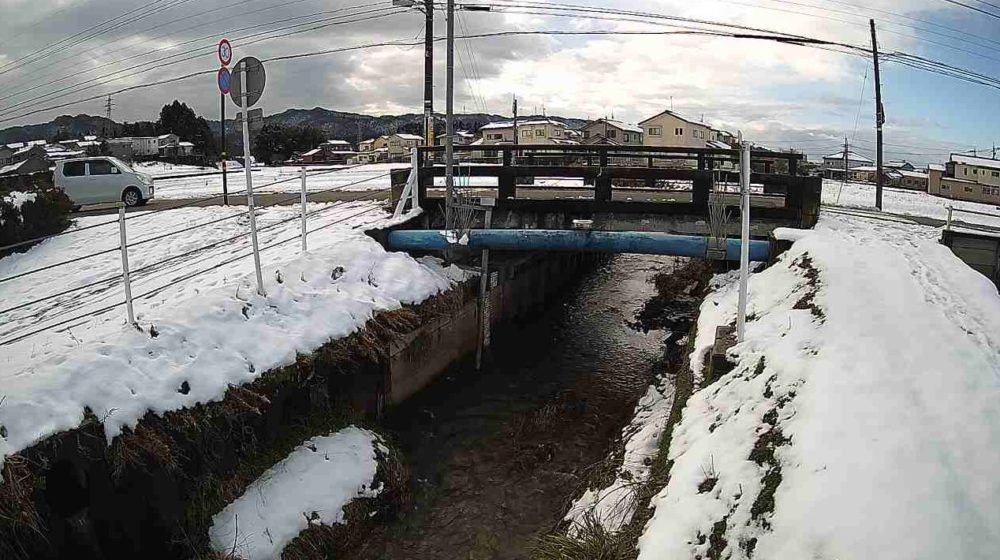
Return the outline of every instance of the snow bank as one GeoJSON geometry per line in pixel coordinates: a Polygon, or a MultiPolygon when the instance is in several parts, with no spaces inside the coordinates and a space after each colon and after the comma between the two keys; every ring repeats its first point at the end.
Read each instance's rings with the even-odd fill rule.
{"type": "MultiPolygon", "coordinates": [[[[890,213],[933,218],[943,221],[947,219],[947,208],[950,204],[955,208],[988,213],[996,216],[985,216],[955,212],[954,219],[966,222],[1000,228],[1000,209],[994,205],[949,199],[932,195],[926,192],[892,188],[883,188],[883,211],[890,213]]],[[[844,182],[833,180],[823,180],[822,204],[867,209],[874,209],[875,199],[875,186],[867,183],[844,182]]]]}
{"type": "MultiPolygon", "coordinates": [[[[693,394],[673,435],[669,452],[673,465],[668,485],[652,501],[655,511],[640,540],[640,560],[706,557],[711,549],[722,558],[813,559],[879,559],[995,558],[1000,546],[1000,407],[1000,299],[994,286],[937,243],[935,229],[856,218],[824,216],[815,230],[795,243],[776,265],[752,277],[746,340],[731,351],[737,364],[733,372],[693,394]]],[[[725,289],[704,303],[699,332],[714,332],[714,326],[730,322],[736,306],[737,292],[725,289]]]]}
{"type": "Polygon", "coordinates": [[[351,426],[328,436],[316,437],[305,442],[247,487],[243,495],[214,516],[209,536],[213,549],[221,554],[232,554],[244,560],[261,560],[280,559],[282,550],[300,533],[312,524],[332,525],[344,522],[343,507],[355,498],[377,496],[381,489],[371,488],[378,467],[376,449],[383,453],[388,452],[378,436],[370,431],[351,426]]]}
{"type": "MultiPolygon", "coordinates": [[[[0,372],[4,401],[0,409],[0,423],[7,431],[0,441],[0,455],[5,456],[18,451],[51,434],[78,426],[87,408],[103,419],[107,438],[117,436],[125,426],[132,426],[148,411],[160,413],[221,399],[229,386],[249,383],[270,369],[293,363],[297,353],[310,353],[328,341],[352,333],[376,313],[421,301],[454,285],[444,268],[422,265],[404,253],[388,253],[372,239],[356,231],[324,230],[322,246],[279,263],[265,261],[264,273],[268,297],[256,295],[252,274],[220,271],[221,276],[194,291],[180,292],[185,298],[164,301],[141,318],[142,331],[115,322],[102,324],[101,336],[89,336],[20,370],[0,372]],[[185,393],[179,389],[187,381],[185,393]]],[[[285,248],[287,254],[295,255],[298,250],[285,248]]]]}
{"type": "Polygon", "coordinates": [[[573,535],[583,524],[588,513],[608,531],[618,531],[630,522],[636,510],[637,504],[636,490],[640,484],[648,480],[651,473],[652,461],[658,453],[660,438],[667,424],[674,398],[672,385],[665,378],[659,385],[651,385],[637,405],[633,421],[625,429],[622,436],[625,443],[624,459],[614,481],[607,487],[595,490],[590,488],[578,499],[574,501],[564,519],[572,522],[568,532],[573,535]]]}

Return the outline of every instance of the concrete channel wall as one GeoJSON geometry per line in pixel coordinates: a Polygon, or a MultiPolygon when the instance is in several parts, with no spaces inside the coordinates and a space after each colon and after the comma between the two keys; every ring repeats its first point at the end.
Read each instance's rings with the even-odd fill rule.
{"type": "MultiPolygon", "coordinates": [[[[267,372],[250,384],[231,388],[223,400],[161,415],[150,414],[109,444],[104,437],[101,419],[90,413],[82,426],[50,437],[6,460],[0,490],[0,558],[22,559],[77,558],[121,558],[170,559],[206,556],[206,532],[212,514],[220,510],[249,483],[301,441],[357,421],[371,422],[384,407],[400,403],[416,394],[456,362],[474,355],[478,338],[478,278],[412,308],[378,315],[360,332],[329,343],[309,355],[299,356],[294,364],[267,372]]],[[[515,319],[569,286],[585,269],[602,260],[601,256],[561,253],[524,256],[494,255],[490,303],[492,324],[515,319]]]]}

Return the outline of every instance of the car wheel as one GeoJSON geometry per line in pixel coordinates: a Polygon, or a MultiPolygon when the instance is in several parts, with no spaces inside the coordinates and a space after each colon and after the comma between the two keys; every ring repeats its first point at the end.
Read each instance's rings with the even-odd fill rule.
{"type": "Polygon", "coordinates": [[[143,201],[142,196],[139,190],[133,187],[130,187],[123,192],[122,200],[126,207],[135,207],[140,205],[143,201]]]}

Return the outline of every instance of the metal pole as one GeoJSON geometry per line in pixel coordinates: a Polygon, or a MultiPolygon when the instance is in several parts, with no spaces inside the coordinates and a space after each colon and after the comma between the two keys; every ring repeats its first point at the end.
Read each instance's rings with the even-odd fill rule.
{"type": "Polygon", "coordinates": [[[220,94],[221,116],[221,148],[222,166],[221,164],[222,177],[223,197],[224,205],[229,206],[228,192],[227,171],[226,134],[226,95],[220,94]]]}
{"type": "Polygon", "coordinates": [[[125,219],[125,208],[122,204],[119,208],[119,218],[120,244],[122,264],[122,276],[123,280],[128,324],[132,325],[136,325],[133,308],[133,302],[130,283],[130,276],[128,259],[127,242],[125,219]]]}
{"type": "Polygon", "coordinates": [[[950,231],[953,217],[953,207],[950,203],[947,207],[947,219],[945,229],[946,231],[950,231]]]}
{"type": "MultiPolygon", "coordinates": [[[[481,369],[482,358],[485,346],[489,343],[488,331],[490,326],[489,307],[489,249],[483,249],[481,258],[480,303],[478,343],[477,347],[476,362],[476,370],[481,369]]],[[[492,224],[492,206],[493,202],[491,199],[485,212],[484,223],[485,229],[490,229],[492,224]]]]}
{"type": "Polygon", "coordinates": [[[512,108],[513,112],[513,143],[516,147],[519,143],[519,136],[517,124],[518,122],[518,104],[516,95],[513,100],[513,104],[512,108]]]}
{"type": "Polygon", "coordinates": [[[257,291],[259,295],[266,296],[262,275],[257,232],[251,169],[250,164],[251,158],[249,124],[249,109],[248,105],[249,95],[247,84],[247,74],[248,68],[245,61],[240,76],[242,89],[243,107],[243,145],[244,165],[248,207],[250,219],[251,236],[257,285],[257,291]]]}
{"type": "Polygon", "coordinates": [[[447,0],[447,55],[446,102],[446,137],[445,142],[446,150],[446,204],[445,215],[446,230],[451,230],[454,226],[452,216],[452,211],[454,191],[454,150],[453,142],[454,138],[453,121],[454,97],[454,40],[455,0],[447,0]]]}
{"type": "Polygon", "coordinates": [[[305,167],[301,167],[301,172],[301,249],[303,253],[307,252],[307,171],[305,167]]]}
{"type": "Polygon", "coordinates": [[[876,200],[875,205],[878,210],[882,210],[883,194],[883,126],[885,121],[884,110],[881,97],[881,89],[879,63],[879,57],[874,18],[870,22],[874,68],[875,81],[877,137],[876,160],[876,200]]]}
{"type": "Polygon", "coordinates": [[[433,106],[434,36],[434,0],[424,0],[425,6],[426,27],[425,34],[425,67],[424,96],[424,131],[426,146],[433,146],[435,142],[434,133],[433,106]]]}
{"type": "Polygon", "coordinates": [[[750,145],[742,140],[741,134],[741,171],[740,175],[741,205],[741,223],[742,221],[740,252],[740,287],[738,305],[737,328],[737,336],[738,342],[743,342],[745,334],[749,264],[750,226],[750,177],[751,173],[750,156],[750,145]]]}

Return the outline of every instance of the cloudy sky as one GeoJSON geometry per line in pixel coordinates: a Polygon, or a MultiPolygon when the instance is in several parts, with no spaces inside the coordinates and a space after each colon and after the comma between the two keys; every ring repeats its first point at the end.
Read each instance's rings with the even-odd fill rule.
{"type": "MultiPolygon", "coordinates": [[[[522,111],[591,119],[611,115],[634,123],[670,107],[688,117],[744,133],[749,139],[776,147],[796,146],[815,156],[835,151],[846,135],[860,153],[873,152],[873,77],[870,59],[844,53],[768,42],[698,35],[628,35],[621,32],[663,32],[704,25],[628,16],[629,10],[754,27],[862,46],[871,45],[867,17],[878,20],[880,49],[914,54],[1000,77],[1000,10],[981,0],[961,0],[968,8],[943,0],[488,0],[493,12],[464,12],[458,19],[459,35],[513,31],[616,31],[614,35],[513,35],[458,42],[456,109],[509,115],[511,95],[517,93],[522,111]],[[597,12],[554,13],[540,8],[540,4],[612,8],[617,15],[597,12]]],[[[103,114],[103,100],[85,100],[128,87],[199,72],[208,72],[185,80],[114,95],[115,120],[155,119],[161,105],[180,98],[208,118],[218,118],[219,102],[213,71],[218,68],[214,45],[221,36],[231,38],[236,58],[251,55],[261,59],[386,42],[416,43],[423,38],[423,14],[392,6],[389,0],[0,0],[0,127],[48,121],[59,114],[103,114]]],[[[269,113],[292,107],[320,107],[373,114],[421,111],[423,54],[421,46],[385,46],[268,63],[268,84],[261,106],[269,113]]],[[[1000,139],[1000,91],[888,63],[883,68],[887,155],[921,162],[945,160],[948,152],[975,149],[987,154],[1000,139]]],[[[444,110],[444,48],[440,43],[436,53],[436,109],[444,110]]],[[[437,35],[444,34],[444,15],[437,13],[437,35]]]]}

